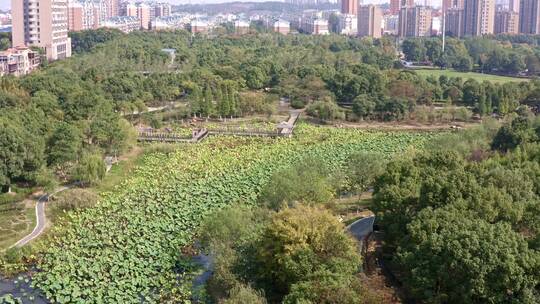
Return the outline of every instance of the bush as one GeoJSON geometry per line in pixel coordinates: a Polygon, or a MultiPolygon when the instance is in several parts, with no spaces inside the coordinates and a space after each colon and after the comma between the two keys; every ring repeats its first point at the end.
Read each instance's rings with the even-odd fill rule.
{"type": "Polygon", "coordinates": [[[51,206],[54,212],[63,211],[69,211],[77,209],[81,209],[91,207],[97,203],[99,196],[91,191],[84,189],[74,189],[64,193],[60,196],[54,200],[54,202],[51,206]]]}
{"type": "Polygon", "coordinates": [[[306,105],[304,101],[299,99],[295,99],[291,101],[291,107],[295,109],[303,109],[305,106],[306,105]]]}
{"type": "Polygon", "coordinates": [[[307,114],[313,117],[319,118],[324,121],[329,120],[339,119],[341,120],[345,119],[345,115],[342,109],[336,104],[330,100],[325,100],[323,101],[316,101],[312,104],[308,106],[307,110],[307,114]]]}
{"type": "Polygon", "coordinates": [[[266,304],[267,302],[263,295],[258,291],[255,290],[249,286],[239,284],[233,288],[230,292],[229,298],[221,302],[224,304],[266,304]]]}

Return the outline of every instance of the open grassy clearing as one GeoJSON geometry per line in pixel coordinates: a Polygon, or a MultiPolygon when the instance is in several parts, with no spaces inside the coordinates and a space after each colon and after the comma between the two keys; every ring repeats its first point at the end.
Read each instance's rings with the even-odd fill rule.
{"type": "Polygon", "coordinates": [[[0,203],[0,251],[6,250],[21,238],[32,231],[35,225],[35,214],[34,201],[30,200],[22,200],[17,202],[6,202],[0,203]]]}
{"type": "Polygon", "coordinates": [[[434,76],[437,78],[443,75],[450,77],[460,77],[464,79],[474,79],[480,82],[487,81],[496,82],[494,83],[516,82],[529,81],[529,79],[511,77],[494,75],[477,73],[473,72],[461,72],[453,70],[427,69],[415,69],[414,71],[418,74],[425,77],[430,76],[434,76]]]}

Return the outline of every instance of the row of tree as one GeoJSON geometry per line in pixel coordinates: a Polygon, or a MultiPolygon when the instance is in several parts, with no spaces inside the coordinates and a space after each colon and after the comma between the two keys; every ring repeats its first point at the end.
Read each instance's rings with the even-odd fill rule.
{"type": "Polygon", "coordinates": [[[443,54],[441,38],[409,38],[403,41],[402,46],[402,50],[405,56],[406,60],[417,62],[430,62],[440,67],[449,68],[453,68],[462,71],[478,70],[484,72],[515,75],[526,70],[529,75],[536,75],[540,70],[540,50],[537,45],[535,36],[512,35],[511,39],[508,35],[501,35],[499,36],[471,37],[463,39],[450,38],[446,40],[446,46],[443,54]]]}

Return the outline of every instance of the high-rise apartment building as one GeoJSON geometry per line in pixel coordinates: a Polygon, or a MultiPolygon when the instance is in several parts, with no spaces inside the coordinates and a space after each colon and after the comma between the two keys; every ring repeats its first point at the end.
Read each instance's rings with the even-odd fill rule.
{"type": "Polygon", "coordinates": [[[449,9],[454,8],[459,8],[463,9],[464,5],[464,0],[442,0],[442,8],[443,12],[445,12],[449,9]]]}
{"type": "Polygon", "coordinates": [[[341,12],[342,14],[353,15],[357,15],[358,11],[358,4],[359,0],[341,0],[341,12]]]}
{"type": "Polygon", "coordinates": [[[479,36],[494,33],[495,9],[495,0],[465,0],[464,11],[464,35],[473,36],[479,36]]]}
{"type": "Polygon", "coordinates": [[[144,29],[149,29],[151,19],[150,16],[151,15],[150,8],[149,6],[143,3],[137,6],[137,16],[141,21],[141,28],[144,29]]]}
{"type": "Polygon", "coordinates": [[[127,3],[125,6],[124,11],[126,16],[136,17],[140,20],[140,24],[142,29],[149,29],[151,18],[151,12],[150,8],[147,4],[143,3],[134,4],[132,3],[127,3]]]}
{"type": "Polygon", "coordinates": [[[395,15],[397,15],[399,13],[401,0],[390,0],[390,7],[389,5],[390,10],[390,14],[395,15]]]}
{"type": "Polygon", "coordinates": [[[120,1],[118,0],[104,0],[104,4],[106,8],[106,12],[107,18],[115,17],[120,15],[120,1]]]}
{"type": "Polygon", "coordinates": [[[13,20],[12,37],[14,46],[36,46],[44,49],[48,60],[56,60],[71,56],[71,40],[68,36],[68,0],[12,0],[11,4],[13,20]]]}
{"type": "Polygon", "coordinates": [[[155,17],[165,17],[171,15],[171,5],[167,3],[156,3],[152,8],[154,18],[155,17]]]}
{"type": "Polygon", "coordinates": [[[511,34],[515,34],[519,33],[519,16],[516,12],[508,10],[502,10],[496,12],[495,18],[494,33],[497,34],[504,33],[511,34]]]}
{"type": "Polygon", "coordinates": [[[445,19],[445,29],[446,33],[454,37],[460,37],[464,35],[464,10],[460,8],[450,8],[446,10],[445,19]]]}
{"type": "Polygon", "coordinates": [[[520,0],[507,0],[509,1],[508,6],[508,10],[515,12],[519,14],[520,10],[520,0]]]}
{"type": "Polygon", "coordinates": [[[371,5],[361,5],[358,12],[358,26],[357,28],[358,32],[358,36],[363,37],[367,36],[376,38],[380,38],[382,35],[382,11],[378,6],[370,4],[371,5]]]}
{"type": "Polygon", "coordinates": [[[68,5],[68,30],[71,31],[80,31],[84,29],[85,29],[83,25],[83,7],[81,3],[77,2],[69,2],[68,5]]]}
{"type": "Polygon", "coordinates": [[[393,15],[395,15],[399,14],[401,8],[407,6],[413,6],[415,5],[414,0],[390,0],[390,13],[393,15]]]}
{"type": "Polygon", "coordinates": [[[401,37],[414,37],[431,36],[432,26],[432,12],[431,8],[424,6],[417,6],[407,7],[407,6],[401,8],[399,16],[399,20],[398,35],[401,37]]]}
{"type": "Polygon", "coordinates": [[[107,17],[106,11],[106,7],[102,1],[84,0],[79,1],[70,1],[68,4],[68,27],[69,31],[78,31],[91,29],[95,29],[99,27],[107,17]]]}
{"type": "Polygon", "coordinates": [[[526,34],[540,34],[540,5],[538,0],[521,0],[520,5],[520,19],[519,32],[526,34]]]}

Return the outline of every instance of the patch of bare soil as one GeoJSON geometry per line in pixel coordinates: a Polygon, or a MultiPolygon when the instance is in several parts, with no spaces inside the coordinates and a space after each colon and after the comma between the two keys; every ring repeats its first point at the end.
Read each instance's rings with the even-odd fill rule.
{"type": "Polygon", "coordinates": [[[346,122],[337,122],[331,125],[340,128],[374,129],[378,130],[401,131],[417,131],[422,130],[426,131],[435,130],[440,130],[463,129],[478,125],[478,123],[470,123],[454,122],[450,123],[430,124],[422,124],[414,122],[371,122],[360,122],[356,123],[346,122]]]}
{"type": "Polygon", "coordinates": [[[388,304],[403,303],[403,294],[397,281],[388,274],[387,270],[383,269],[379,260],[382,250],[382,240],[379,234],[376,232],[369,236],[365,244],[366,244],[365,250],[363,250],[364,260],[364,272],[360,277],[363,284],[369,291],[380,296],[381,300],[383,304],[388,304]]]}

